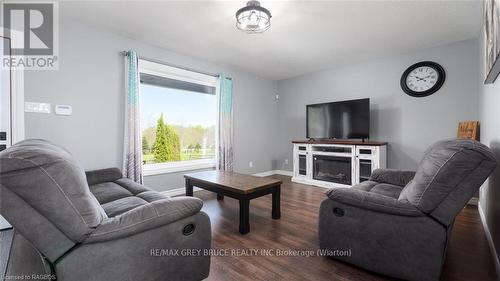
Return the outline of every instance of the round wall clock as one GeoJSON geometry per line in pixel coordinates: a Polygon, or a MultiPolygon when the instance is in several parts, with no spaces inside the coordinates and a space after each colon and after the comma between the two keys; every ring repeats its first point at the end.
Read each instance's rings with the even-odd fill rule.
{"type": "Polygon", "coordinates": [[[440,89],[443,84],[445,80],[445,72],[442,66],[437,63],[429,61],[424,61],[415,64],[409,67],[403,74],[400,81],[401,87],[404,92],[409,95],[415,97],[423,97],[428,96],[434,93],[440,89]]]}

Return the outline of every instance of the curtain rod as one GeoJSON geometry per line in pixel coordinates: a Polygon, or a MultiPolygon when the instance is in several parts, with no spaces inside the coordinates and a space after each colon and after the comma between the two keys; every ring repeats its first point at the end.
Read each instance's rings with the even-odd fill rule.
{"type": "MultiPolygon", "coordinates": [[[[219,74],[218,74],[202,71],[190,68],[172,64],[161,61],[154,59],[147,58],[142,56],[137,56],[139,57],[139,59],[156,63],[164,65],[181,69],[206,75],[212,76],[214,77],[218,77],[221,75],[219,74]]],[[[127,56],[128,52],[127,51],[123,51],[119,53],[122,55],[127,56]]],[[[229,77],[228,77],[225,78],[231,80],[233,79],[229,77]]]]}

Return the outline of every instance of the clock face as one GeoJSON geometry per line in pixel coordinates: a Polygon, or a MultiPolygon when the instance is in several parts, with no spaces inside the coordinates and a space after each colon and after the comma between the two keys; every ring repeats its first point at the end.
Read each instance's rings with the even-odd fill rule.
{"type": "Polygon", "coordinates": [[[415,92],[424,92],[429,90],[435,86],[438,80],[439,76],[437,70],[431,67],[427,66],[422,66],[417,68],[410,72],[406,79],[406,84],[409,89],[415,92]]]}
{"type": "Polygon", "coordinates": [[[432,94],[439,90],[443,84],[445,79],[445,72],[442,66],[434,62],[430,61],[424,61],[415,64],[409,67],[403,74],[400,82],[402,90],[407,94],[414,97],[424,97],[432,94]]]}

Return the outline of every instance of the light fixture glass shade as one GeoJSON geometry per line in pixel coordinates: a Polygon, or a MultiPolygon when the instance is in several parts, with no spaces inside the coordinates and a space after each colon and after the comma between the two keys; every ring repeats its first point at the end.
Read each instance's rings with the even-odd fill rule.
{"type": "Polygon", "coordinates": [[[260,3],[257,1],[249,1],[246,6],[240,9],[236,13],[236,24],[237,28],[245,32],[250,33],[261,33],[270,28],[271,23],[270,21],[271,17],[271,13],[265,8],[260,6],[260,3]]]}

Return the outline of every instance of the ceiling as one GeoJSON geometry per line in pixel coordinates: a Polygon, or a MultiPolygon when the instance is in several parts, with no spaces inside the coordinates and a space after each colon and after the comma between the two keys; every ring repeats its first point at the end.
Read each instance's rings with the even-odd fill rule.
{"type": "Polygon", "coordinates": [[[245,1],[111,1],[62,2],[60,6],[61,16],[82,22],[87,25],[110,31],[182,54],[219,64],[235,66],[262,77],[277,80],[289,78],[338,65],[409,52],[472,38],[478,37],[482,23],[482,1],[474,1],[369,1],[271,1],[261,0],[262,5],[270,10],[273,16],[271,29],[262,34],[245,34],[235,28],[235,11],[244,5],[245,1]]]}

